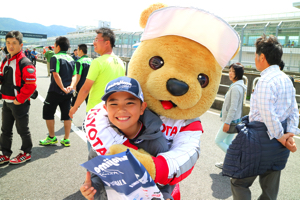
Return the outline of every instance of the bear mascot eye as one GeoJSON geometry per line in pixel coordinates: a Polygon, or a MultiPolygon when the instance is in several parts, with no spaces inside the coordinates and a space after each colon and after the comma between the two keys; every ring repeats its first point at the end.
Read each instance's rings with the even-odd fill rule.
{"type": "Polygon", "coordinates": [[[202,88],[204,88],[208,85],[209,81],[209,79],[207,75],[202,73],[198,75],[198,80],[202,88]]]}
{"type": "Polygon", "coordinates": [[[149,61],[149,66],[154,70],[156,70],[160,68],[164,65],[164,61],[161,57],[157,56],[152,57],[149,61]]]}

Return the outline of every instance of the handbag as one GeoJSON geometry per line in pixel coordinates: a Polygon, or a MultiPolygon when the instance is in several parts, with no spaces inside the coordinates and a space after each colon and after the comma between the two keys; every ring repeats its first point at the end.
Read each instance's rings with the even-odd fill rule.
{"type": "Polygon", "coordinates": [[[237,127],[238,123],[230,123],[230,127],[228,131],[226,132],[229,134],[239,133],[238,132],[236,128],[236,125],[237,127]]]}

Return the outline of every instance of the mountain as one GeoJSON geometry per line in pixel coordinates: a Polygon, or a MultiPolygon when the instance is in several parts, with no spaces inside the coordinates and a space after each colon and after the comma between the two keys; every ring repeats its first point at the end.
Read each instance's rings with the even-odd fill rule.
{"type": "Polygon", "coordinates": [[[55,25],[47,26],[42,25],[37,23],[31,23],[23,22],[10,18],[0,18],[0,31],[6,31],[17,30],[21,32],[27,33],[46,34],[47,34],[47,37],[60,36],[65,35],[69,32],[73,32],[77,29],[68,27],[55,25]]]}

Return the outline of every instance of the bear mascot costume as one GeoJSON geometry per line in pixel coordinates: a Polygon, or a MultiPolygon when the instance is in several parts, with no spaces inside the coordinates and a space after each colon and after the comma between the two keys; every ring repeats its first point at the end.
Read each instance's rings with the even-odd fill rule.
{"type": "Polygon", "coordinates": [[[114,132],[116,131],[107,125],[107,120],[101,120],[99,109],[92,109],[86,117],[85,128],[88,140],[98,155],[115,154],[125,151],[129,146],[133,154],[145,167],[155,182],[160,185],[175,185],[185,178],[189,176],[200,154],[200,137],[203,131],[199,117],[209,109],[214,101],[218,90],[223,69],[239,50],[240,40],[238,35],[232,27],[222,19],[206,11],[197,8],[177,7],[167,6],[163,4],[153,4],[141,13],[140,24],[144,30],[140,44],[131,58],[128,69],[128,76],[139,81],[144,94],[144,98],[147,103],[149,109],[159,115],[163,123],[161,130],[168,142],[170,150],[155,157],[135,149],[124,136],[114,132]],[[114,137],[114,140],[106,139],[114,137]]]}

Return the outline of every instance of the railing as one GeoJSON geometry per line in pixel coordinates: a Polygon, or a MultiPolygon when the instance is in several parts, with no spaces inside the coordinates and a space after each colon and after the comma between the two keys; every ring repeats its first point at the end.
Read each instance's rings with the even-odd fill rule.
{"type": "Polygon", "coordinates": [[[256,77],[253,81],[252,86],[252,90],[251,90],[253,94],[254,90],[254,89],[256,85],[256,84],[258,81],[260,77],[256,77]]]}
{"type": "MultiPolygon", "coordinates": [[[[244,83],[248,89],[248,78],[247,77],[243,75],[243,79],[246,80],[244,82],[246,83],[244,83]]],[[[244,94],[244,98],[243,103],[244,105],[246,101],[247,91],[247,89],[244,94]]],[[[229,85],[219,84],[220,86],[229,88],[229,85]]],[[[226,76],[230,76],[229,75],[228,73],[222,73],[222,75],[226,76]]]]}

